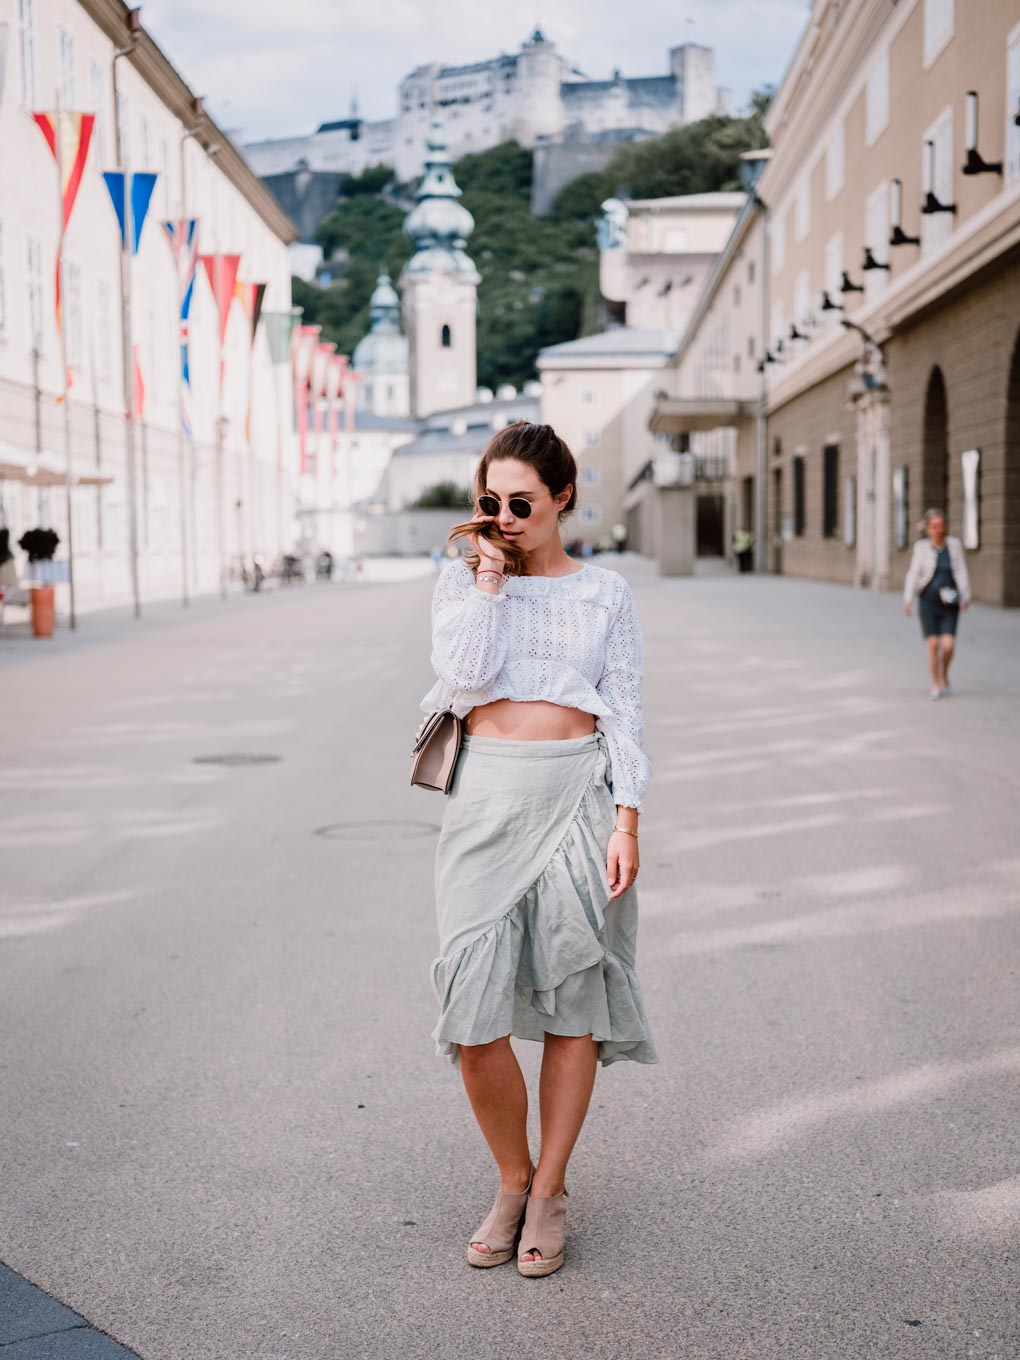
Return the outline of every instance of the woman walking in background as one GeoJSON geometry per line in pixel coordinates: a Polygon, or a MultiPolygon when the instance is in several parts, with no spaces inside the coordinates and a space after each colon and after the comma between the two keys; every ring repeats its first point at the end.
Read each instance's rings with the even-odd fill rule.
{"type": "Polygon", "coordinates": [[[904,587],[904,610],[908,616],[912,613],[913,603],[917,596],[921,627],[927,646],[932,685],[930,697],[936,700],[951,693],[948,672],[955,650],[955,636],[960,612],[968,608],[970,601],[970,584],[962,544],[958,538],[946,534],[946,519],[942,510],[930,509],[925,512],[921,526],[924,536],[915,543],[904,587]]]}
{"type": "Polygon", "coordinates": [[[564,550],[558,527],[575,506],[576,463],[550,426],[518,422],[492,438],[476,471],[477,516],[450,535],[468,539],[469,553],[444,567],[433,596],[433,664],[439,680],[420,705],[427,712],[451,706],[466,722],[437,848],[436,893],[441,952],[431,970],[441,1014],[433,1034],[438,1051],[458,1064],[472,1109],[499,1169],[501,1190],[466,1251],[470,1265],[486,1268],[510,1260],[519,1233],[518,1270],[525,1276],[551,1275],[563,1263],[567,1164],[587,1112],[599,1061],[658,1062],[642,1003],[635,967],[639,814],[651,767],[642,749],[640,686],[643,650],[640,624],[628,584],[619,573],[587,563],[578,568],[564,550]],[[544,1042],[539,1097],[542,1151],[533,1164],[527,1137],[528,1091],[509,1036],[544,1042]]]}

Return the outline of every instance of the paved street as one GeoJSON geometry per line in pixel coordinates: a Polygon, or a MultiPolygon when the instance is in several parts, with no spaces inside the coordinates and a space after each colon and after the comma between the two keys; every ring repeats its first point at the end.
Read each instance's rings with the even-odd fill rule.
{"type": "MultiPolygon", "coordinates": [[[[456,1072],[432,1053],[432,860],[442,798],[407,787],[407,749],[428,684],[428,578],[299,589],[153,610],[140,624],[96,614],[51,643],[0,638],[4,814],[0,830],[0,1260],[78,1317],[5,1333],[1,1284],[0,1351],[13,1360],[90,1355],[87,1322],[146,1360],[514,1360],[518,1357],[682,1357],[686,1360],[964,1360],[1020,1356],[1020,773],[1020,615],[977,606],[963,619],[953,699],[931,704],[916,620],[904,621],[897,598],[807,582],[722,576],[664,581],[627,559],[646,634],[646,717],[654,775],[642,823],[640,975],[663,1063],[603,1070],[571,1170],[567,1266],[547,1281],[467,1268],[463,1251],[496,1186],[456,1072]],[[210,764],[215,756],[269,757],[264,763],[210,764]]],[[[539,1048],[520,1046],[535,1077],[539,1048]]]]}

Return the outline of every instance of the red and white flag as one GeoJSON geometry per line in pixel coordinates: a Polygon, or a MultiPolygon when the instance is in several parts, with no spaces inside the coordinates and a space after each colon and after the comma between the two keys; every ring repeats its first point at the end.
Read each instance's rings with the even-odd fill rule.
{"type": "Polygon", "coordinates": [[[56,269],[55,309],[58,332],[62,329],[61,276],[63,243],[82,181],[95,121],[95,114],[69,111],[35,112],[32,117],[42,132],[60,172],[60,190],[61,220],[56,269]]]}

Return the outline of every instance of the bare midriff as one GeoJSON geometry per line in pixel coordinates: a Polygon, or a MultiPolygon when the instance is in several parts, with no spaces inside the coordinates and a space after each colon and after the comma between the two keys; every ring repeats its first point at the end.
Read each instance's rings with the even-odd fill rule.
{"type": "Polygon", "coordinates": [[[499,699],[470,709],[463,721],[467,734],[521,740],[563,740],[587,735],[595,731],[595,715],[546,701],[526,701],[499,699]]]}

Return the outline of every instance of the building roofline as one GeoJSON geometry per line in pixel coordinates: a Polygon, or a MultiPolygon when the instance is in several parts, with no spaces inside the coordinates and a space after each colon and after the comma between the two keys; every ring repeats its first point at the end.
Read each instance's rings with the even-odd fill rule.
{"type": "MultiPolygon", "coordinates": [[[[300,239],[297,227],[257,176],[227,134],[206,114],[202,122],[210,135],[195,139],[207,146],[214,143],[221,147],[216,162],[217,167],[244,197],[278,238],[287,245],[300,239]]],[[[138,32],[135,47],[127,58],[141,78],[149,85],[172,113],[188,128],[193,122],[196,96],[145,28],[138,32]]],[[[122,0],[80,0],[83,10],[116,46],[125,45],[129,35],[129,6],[122,0]]]]}

